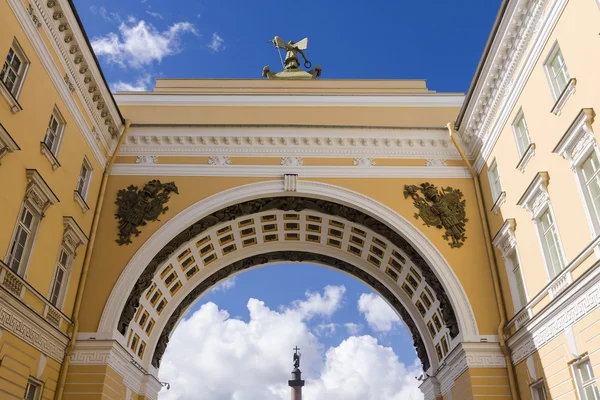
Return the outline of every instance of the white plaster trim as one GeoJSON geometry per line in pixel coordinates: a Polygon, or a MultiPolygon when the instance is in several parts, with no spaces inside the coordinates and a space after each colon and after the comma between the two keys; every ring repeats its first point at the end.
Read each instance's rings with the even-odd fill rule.
{"type": "Polygon", "coordinates": [[[584,153],[595,143],[595,139],[592,127],[595,117],[595,113],[593,109],[589,108],[584,108],[579,113],[569,127],[554,149],[553,152],[561,156],[570,162],[572,166],[579,164],[584,153]]]}
{"type": "Polygon", "coordinates": [[[551,111],[554,114],[558,116],[560,115],[563,108],[566,104],[568,99],[575,93],[577,80],[575,78],[571,78],[559,96],[556,102],[551,111]]]}
{"type": "Polygon", "coordinates": [[[446,129],[436,128],[426,129],[376,128],[337,127],[208,127],[132,126],[119,153],[122,156],[143,156],[151,154],[158,156],[200,156],[241,155],[248,157],[280,156],[323,157],[339,157],[404,158],[447,159],[460,160],[461,156],[449,140],[446,129]]]}
{"type": "Polygon", "coordinates": [[[567,328],[588,315],[600,305],[600,267],[598,262],[581,277],[567,288],[538,314],[536,315],[510,338],[508,340],[508,345],[512,355],[513,364],[516,365],[532,354],[561,333],[567,328]]]}
{"type": "Polygon", "coordinates": [[[9,332],[29,345],[37,349],[45,355],[60,363],[62,363],[68,341],[68,337],[60,332],[53,326],[43,318],[6,291],[0,285],[0,328],[9,332]]]}
{"type": "Polygon", "coordinates": [[[157,164],[158,162],[158,156],[153,156],[155,155],[150,156],[144,155],[140,155],[139,157],[138,155],[135,161],[136,164],[157,164]]]}
{"type": "Polygon", "coordinates": [[[152,400],[157,400],[161,385],[158,379],[138,366],[126,350],[117,341],[111,340],[78,340],[70,361],[71,365],[98,366],[108,366],[122,376],[124,385],[136,393],[147,397],[152,400]]]}
{"type": "Polygon", "coordinates": [[[524,193],[518,203],[518,205],[526,209],[530,214],[532,218],[536,218],[541,212],[547,208],[550,202],[547,186],[550,178],[547,172],[539,172],[524,193]]]}
{"type": "Polygon", "coordinates": [[[223,165],[181,164],[115,164],[111,170],[110,175],[117,176],[225,176],[248,177],[281,177],[285,174],[296,174],[303,178],[472,178],[467,167],[388,166],[374,166],[370,168],[357,168],[353,166],[328,166],[280,165],[276,166],[270,165],[266,166],[256,165],[223,165]]]}
{"type": "Polygon", "coordinates": [[[533,157],[535,155],[535,151],[536,147],[535,143],[530,143],[530,144],[525,151],[518,163],[516,167],[519,171],[524,172],[526,167],[529,162],[533,157]]]}
{"type": "MultiPolygon", "coordinates": [[[[491,99],[489,93],[485,93],[484,79],[481,80],[470,103],[461,126],[461,133],[468,129],[472,131],[471,149],[472,153],[477,153],[477,148],[481,147],[474,165],[475,172],[479,173],[485,164],[516,103],[552,32],[568,0],[523,0],[510,2],[509,7],[526,7],[521,4],[534,3],[536,19],[528,24],[523,24],[506,17],[507,25],[509,20],[522,28],[518,33],[506,35],[506,26],[498,32],[497,37],[512,40],[525,36],[534,35],[533,39],[519,42],[518,46],[514,57],[506,57],[509,64],[507,68],[511,73],[517,65],[521,65],[513,79],[509,80],[507,74],[492,105],[485,106],[491,99]],[[484,121],[476,129],[471,124],[478,120],[484,121]],[[525,48],[529,49],[524,56],[520,56],[520,52],[525,48]],[[490,112],[490,110],[501,108],[498,113],[490,112]],[[547,1],[551,1],[550,5],[546,6],[547,1]],[[485,109],[487,114],[482,116],[485,109]],[[487,129],[487,125],[492,127],[487,129]]],[[[486,71],[482,72],[482,76],[493,75],[489,70],[491,64],[495,64],[495,56],[490,56],[487,61],[486,71]]],[[[516,47],[507,42],[503,49],[512,49],[516,47]]],[[[495,49],[501,46],[499,42],[495,49]]]]}
{"type": "Polygon", "coordinates": [[[47,146],[45,142],[41,141],[43,142],[40,142],[40,150],[41,154],[45,156],[48,161],[51,165],[53,171],[60,167],[61,166],[56,157],[52,152],[47,146]]]}
{"type": "MultiPolygon", "coordinates": [[[[161,248],[176,235],[189,226],[192,221],[196,221],[211,213],[228,206],[253,199],[276,195],[285,195],[283,180],[254,183],[237,187],[213,195],[192,205],[168,221],[143,244],[131,259],[117,281],[106,303],[99,325],[98,332],[101,337],[112,338],[122,337],[116,328],[122,310],[133,286],[141,273],[154,256],[157,250],[161,248]]],[[[352,207],[387,223],[395,231],[402,236],[418,250],[434,271],[447,293],[458,320],[461,335],[465,341],[479,340],[479,332],[471,306],[462,286],[449,264],[431,241],[410,222],[385,205],[364,195],[341,187],[318,182],[302,181],[297,190],[298,194],[332,201],[352,207]]]]}
{"type": "Polygon", "coordinates": [[[506,220],[492,241],[492,244],[498,248],[504,257],[505,257],[515,248],[516,244],[515,234],[514,232],[516,228],[516,220],[511,218],[506,220]]]}
{"type": "Polygon", "coordinates": [[[505,203],[506,199],[506,192],[504,191],[502,191],[494,203],[494,204],[491,210],[496,216],[500,210],[501,206],[505,203]]]}
{"type": "Polygon", "coordinates": [[[228,106],[239,107],[458,107],[462,106],[465,95],[445,94],[405,95],[355,95],[349,96],[341,95],[218,95],[178,94],[158,94],[154,92],[149,92],[142,94],[118,94],[114,96],[115,100],[120,107],[125,106],[193,106],[216,107],[228,106]]]}
{"type": "Polygon", "coordinates": [[[18,112],[23,110],[23,109],[19,103],[12,94],[6,87],[3,82],[0,82],[0,93],[4,98],[9,106],[10,109],[13,114],[15,114],[18,112]]]}
{"type": "Polygon", "coordinates": [[[28,183],[25,196],[41,215],[43,217],[47,208],[54,204],[59,202],[59,200],[40,175],[36,169],[26,169],[26,176],[28,183]]]}
{"type": "Polygon", "coordinates": [[[447,356],[445,365],[442,368],[436,375],[439,382],[442,395],[446,395],[454,385],[456,379],[469,368],[506,368],[506,360],[498,343],[492,343],[478,342],[472,343],[466,342],[460,344],[447,356]]]}
{"type": "Polygon", "coordinates": [[[41,35],[32,21],[28,12],[23,2],[19,0],[7,0],[15,15],[19,21],[31,44],[61,97],[68,109],[81,133],[97,161],[103,168],[106,164],[106,158],[91,129],[88,125],[86,118],[75,101],[72,94],[69,89],[41,35]]]}
{"type": "Polygon", "coordinates": [[[88,243],[88,238],[76,222],[73,217],[68,216],[63,218],[63,224],[64,228],[63,239],[63,243],[75,256],[79,246],[83,245],[88,243]]]}
{"type": "Polygon", "coordinates": [[[7,154],[16,151],[21,149],[1,123],[0,124],[0,166],[1,164],[1,159],[7,154]]]}

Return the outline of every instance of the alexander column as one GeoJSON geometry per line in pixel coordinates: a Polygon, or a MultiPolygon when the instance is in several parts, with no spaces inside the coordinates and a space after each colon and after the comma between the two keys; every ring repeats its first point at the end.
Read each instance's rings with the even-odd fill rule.
{"type": "Polygon", "coordinates": [[[304,385],[304,380],[301,379],[301,372],[299,368],[300,364],[300,359],[301,353],[299,353],[299,349],[297,346],[292,350],[296,350],[293,356],[293,364],[294,368],[292,372],[292,380],[288,380],[288,384],[291,388],[291,400],[302,400],[302,388],[304,385]]]}

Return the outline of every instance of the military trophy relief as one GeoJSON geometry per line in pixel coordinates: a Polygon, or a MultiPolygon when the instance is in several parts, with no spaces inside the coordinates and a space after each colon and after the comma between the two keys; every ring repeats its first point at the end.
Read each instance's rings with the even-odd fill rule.
{"type": "Polygon", "coordinates": [[[141,189],[134,185],[130,185],[127,189],[122,189],[118,191],[115,203],[118,207],[115,217],[119,222],[119,238],[115,241],[120,245],[127,245],[132,243],[131,239],[131,235],[139,236],[141,232],[138,228],[152,221],[159,221],[158,217],[168,211],[169,207],[164,205],[169,201],[171,193],[179,194],[178,189],[174,182],[162,183],[158,180],[151,180],[141,189]]]}
{"type": "Polygon", "coordinates": [[[467,221],[465,209],[466,203],[460,190],[449,187],[438,189],[435,185],[425,182],[418,186],[414,185],[405,185],[404,192],[405,199],[409,197],[413,200],[415,207],[420,211],[414,214],[415,218],[423,220],[424,224],[429,227],[433,226],[444,231],[443,238],[448,241],[451,248],[460,248],[464,243],[467,238],[465,235],[467,221]]]}
{"type": "Polygon", "coordinates": [[[298,42],[292,41],[286,42],[277,35],[275,38],[269,41],[275,46],[279,54],[283,69],[283,71],[276,73],[272,72],[269,66],[265,66],[261,76],[271,79],[315,79],[321,75],[322,67],[317,65],[314,69],[307,71],[300,68],[300,60],[298,55],[300,54],[304,61],[303,66],[308,69],[312,67],[312,63],[307,58],[304,52],[308,46],[308,37],[298,42]],[[285,51],[285,59],[281,55],[281,50],[285,51]]]}

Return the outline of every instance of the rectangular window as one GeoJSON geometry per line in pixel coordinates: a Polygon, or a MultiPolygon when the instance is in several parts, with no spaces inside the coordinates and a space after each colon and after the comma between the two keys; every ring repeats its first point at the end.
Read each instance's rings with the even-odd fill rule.
{"type": "Polygon", "coordinates": [[[590,210],[590,215],[595,218],[596,222],[600,222],[600,163],[596,152],[594,149],[591,154],[581,163],[580,168],[582,180],[589,199],[588,207],[590,210]]]}
{"type": "Polygon", "coordinates": [[[14,40],[12,45],[9,50],[0,72],[0,80],[12,95],[15,98],[17,98],[22,84],[28,62],[16,40],[14,40]]]}
{"type": "Polygon", "coordinates": [[[520,111],[514,121],[512,126],[515,139],[517,146],[519,157],[521,157],[524,155],[531,143],[531,142],[527,125],[524,115],[522,111],[520,111]]]}
{"type": "Polygon", "coordinates": [[[496,160],[494,159],[490,165],[488,172],[488,177],[491,189],[492,195],[494,202],[499,197],[502,192],[502,188],[498,171],[496,160]]]}
{"type": "Polygon", "coordinates": [[[548,77],[554,98],[556,101],[566,86],[570,79],[570,77],[565,60],[558,45],[555,45],[548,58],[545,65],[548,77]]]}
{"type": "Polygon", "coordinates": [[[61,115],[57,108],[55,107],[51,115],[45,137],[44,138],[44,142],[46,146],[52,153],[56,157],[57,155],[65,125],[64,120],[61,115]]]}
{"type": "Polygon", "coordinates": [[[91,166],[88,160],[85,157],[80,171],[80,173],[77,184],[76,190],[83,199],[86,199],[87,194],[91,178],[92,170],[91,166]]]}
{"type": "Polygon", "coordinates": [[[9,249],[7,265],[16,273],[22,272],[23,268],[27,263],[36,222],[36,216],[28,207],[24,205],[21,212],[13,239],[9,249]]]}
{"type": "Polygon", "coordinates": [[[533,400],[547,400],[546,392],[545,390],[544,383],[543,381],[532,385],[531,389],[533,396],[532,395],[533,400]]]}
{"type": "Polygon", "coordinates": [[[521,268],[518,256],[516,249],[509,257],[510,261],[512,265],[513,274],[515,282],[515,288],[518,296],[519,304],[514,306],[516,310],[524,307],[527,303],[527,297],[521,268]]]}
{"type": "Polygon", "coordinates": [[[61,297],[67,274],[69,262],[69,255],[64,248],[61,248],[59,257],[54,278],[50,295],[50,301],[54,306],[58,307],[58,304],[61,297]]]}
{"type": "Polygon", "coordinates": [[[41,385],[29,379],[26,389],[25,393],[24,400],[39,400],[41,396],[41,385]]]}
{"type": "Polygon", "coordinates": [[[598,389],[591,364],[588,358],[574,365],[574,370],[576,377],[578,391],[581,399],[584,400],[600,400],[600,392],[598,389]]]}
{"type": "Polygon", "coordinates": [[[556,225],[555,220],[550,208],[548,208],[539,216],[537,220],[544,252],[551,279],[559,274],[564,266],[564,262],[556,225]]]}

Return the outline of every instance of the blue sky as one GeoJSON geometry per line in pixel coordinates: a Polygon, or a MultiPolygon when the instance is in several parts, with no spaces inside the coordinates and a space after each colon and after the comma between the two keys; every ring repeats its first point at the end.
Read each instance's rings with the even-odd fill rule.
{"type": "Polygon", "coordinates": [[[195,1],[174,0],[170,1],[146,0],[120,1],[74,0],[90,39],[97,41],[115,33],[120,41],[112,43],[121,47],[116,54],[128,60],[139,56],[143,49],[123,52],[125,41],[122,35],[143,21],[145,33],[165,36],[172,47],[162,56],[142,65],[133,66],[126,61],[121,66],[105,56],[99,57],[109,83],[123,82],[133,84],[141,79],[151,80],[157,77],[200,78],[259,78],[263,67],[269,64],[274,71],[280,64],[276,51],[267,41],[277,34],[289,41],[309,37],[308,57],[312,62],[323,66],[323,78],[342,79],[427,79],[429,88],[438,91],[466,92],[490,31],[500,0],[445,0],[352,2],[337,0],[307,0],[294,3],[289,12],[281,8],[284,3],[247,0],[195,1]],[[178,27],[173,35],[168,30],[178,27]]]}
{"type": "MultiPolygon", "coordinates": [[[[290,10],[284,10],[285,2],[262,2],[250,0],[188,1],[128,0],[75,0],[75,4],[112,90],[151,90],[155,78],[260,78],[265,64],[275,71],[280,69],[279,55],[268,41],[277,35],[288,41],[309,37],[308,57],[314,65],[322,65],[325,79],[427,79],[429,89],[441,92],[467,92],[501,0],[375,0],[371,1],[311,0],[290,3],[290,10]]],[[[308,265],[283,265],[263,268],[243,274],[200,299],[174,334],[160,369],[161,378],[173,384],[170,392],[161,394],[161,400],[211,399],[216,400],[289,399],[289,389],[285,385],[291,365],[291,348],[298,343],[305,350],[306,400],[325,398],[329,400],[417,400],[421,398],[414,376],[419,372],[411,337],[386,304],[361,282],[331,270],[308,265]],[[343,392],[340,382],[351,388],[351,392],[343,392]]]]}

